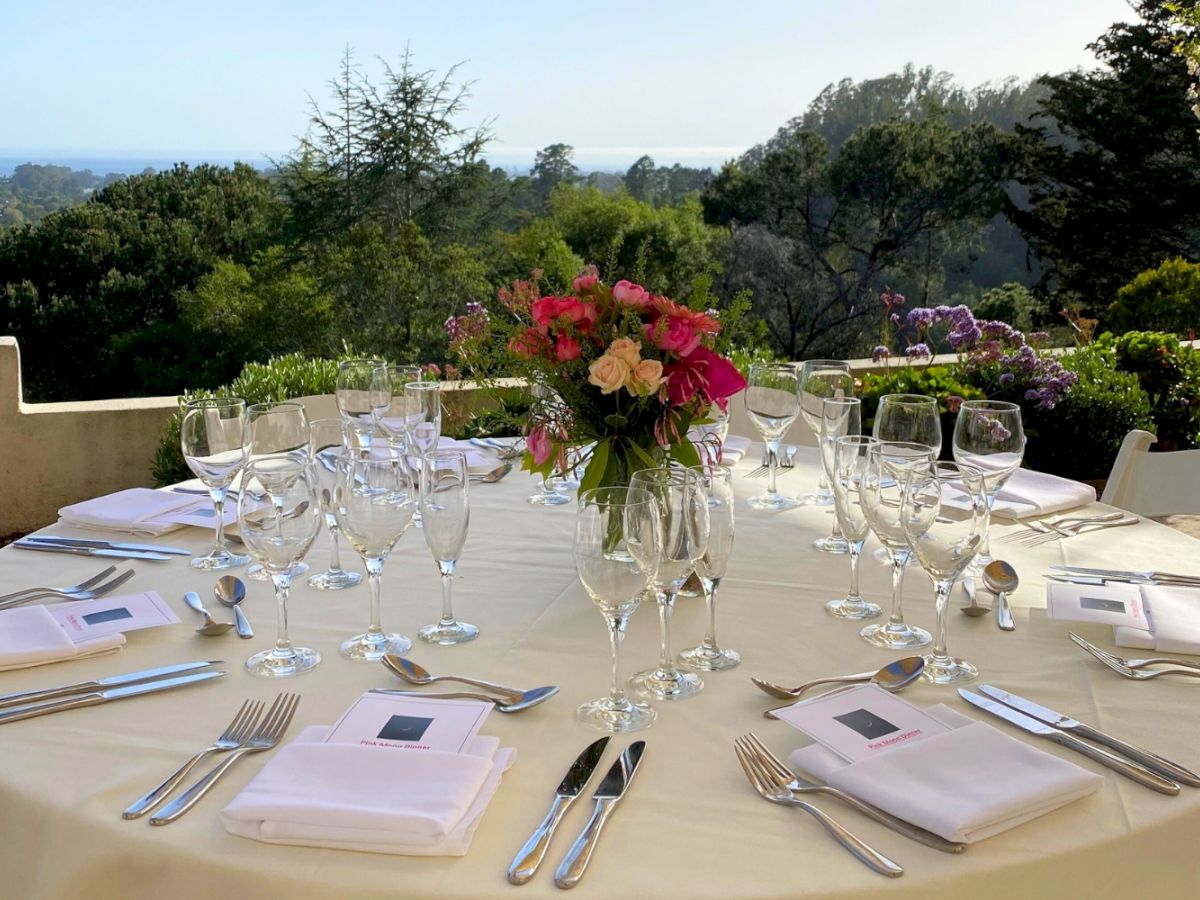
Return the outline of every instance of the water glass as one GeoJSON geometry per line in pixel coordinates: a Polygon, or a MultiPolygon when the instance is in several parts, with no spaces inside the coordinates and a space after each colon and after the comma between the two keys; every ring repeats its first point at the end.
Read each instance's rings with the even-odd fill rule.
{"type": "Polygon", "coordinates": [[[391,397],[391,386],[387,367],[382,359],[349,359],[339,364],[335,393],[337,407],[353,441],[354,449],[364,454],[369,449],[380,417],[387,408],[391,397]]]}
{"type": "MultiPolygon", "coordinates": [[[[797,388],[800,414],[819,443],[820,436],[822,401],[826,399],[833,399],[854,396],[854,382],[849,363],[841,360],[816,359],[802,362],[798,370],[797,388]]],[[[808,505],[832,505],[834,501],[824,467],[821,468],[817,490],[797,497],[797,502],[808,505]]]]}
{"type": "Polygon", "coordinates": [[[877,617],[882,611],[879,605],[865,600],[861,595],[859,587],[859,565],[862,548],[869,533],[869,525],[857,496],[871,449],[879,444],[874,437],[851,434],[834,439],[834,459],[830,470],[830,482],[834,495],[836,516],[849,547],[851,570],[850,586],[846,597],[826,602],[826,611],[835,617],[858,620],[877,617]]]}
{"type": "Polygon", "coordinates": [[[244,399],[231,397],[190,400],[185,406],[181,429],[181,451],[187,465],[208,490],[214,506],[214,547],[208,555],[191,559],[191,568],[208,571],[226,570],[249,563],[249,556],[231,551],[224,542],[224,504],[229,486],[242,470],[246,460],[244,445],[246,406],[244,399]]]}
{"type": "Polygon", "coordinates": [[[336,479],[336,459],[347,450],[344,423],[339,417],[313,420],[309,428],[309,457],[314,480],[330,540],[330,562],[328,570],[310,576],[307,582],[310,587],[319,590],[341,590],[358,585],[362,578],[359,573],[347,571],[342,568],[340,557],[339,528],[333,506],[333,495],[336,479]]]}
{"type": "MultiPolygon", "coordinates": [[[[832,484],[834,477],[837,438],[848,435],[857,435],[861,433],[861,400],[850,396],[822,399],[818,446],[820,460],[826,479],[832,484]]],[[[837,554],[850,553],[850,546],[840,529],[840,523],[836,511],[830,536],[815,539],[812,546],[819,551],[837,554]]]]}
{"type": "MultiPolygon", "coordinates": [[[[254,404],[248,407],[245,440],[247,463],[255,463],[260,478],[272,496],[278,496],[286,489],[288,480],[294,477],[296,462],[308,465],[309,424],[303,404],[287,401],[254,404]]],[[[268,581],[270,576],[261,565],[253,565],[246,572],[250,579],[268,581]]],[[[300,562],[289,575],[295,577],[309,570],[307,563],[300,562]]]]}
{"type": "Polygon", "coordinates": [[[872,434],[881,441],[922,444],[932,449],[935,458],[940,457],[942,442],[941,419],[937,399],[931,396],[911,394],[889,394],[881,397],[877,407],[872,434]]]}
{"type": "Polygon", "coordinates": [[[983,475],[986,498],[986,505],[981,545],[972,567],[972,571],[981,571],[991,560],[989,538],[991,509],[999,492],[1021,463],[1025,441],[1020,407],[1014,403],[990,400],[969,400],[962,403],[956,420],[953,439],[953,455],[956,462],[973,468],[983,475]]]}
{"type": "Polygon", "coordinates": [[[686,666],[707,671],[723,670],[735,667],[740,663],[740,655],[735,650],[720,648],[715,633],[716,596],[732,553],[735,524],[735,501],[732,469],[717,465],[701,465],[689,468],[707,504],[709,523],[709,537],[704,554],[695,562],[695,571],[703,586],[707,611],[707,627],[703,642],[696,647],[680,652],[679,659],[686,666]]]}
{"type": "Polygon", "coordinates": [[[466,455],[457,451],[434,451],[425,454],[422,462],[421,499],[424,538],[440,573],[442,590],[442,616],[438,623],[421,628],[417,635],[425,642],[446,645],[463,643],[477,638],[479,631],[476,626],[456,620],[452,611],[451,594],[453,576],[465,543],[469,521],[469,481],[466,455]]]}
{"type": "Polygon", "coordinates": [[[751,423],[762,437],[766,445],[768,471],[766,491],[763,495],[751,498],[748,502],[751,508],[759,510],[782,510],[798,506],[797,500],[779,494],[776,488],[776,473],[781,440],[799,413],[798,382],[797,373],[792,366],[784,364],[755,364],[750,367],[747,380],[748,386],[744,393],[747,414],[751,423]]]}

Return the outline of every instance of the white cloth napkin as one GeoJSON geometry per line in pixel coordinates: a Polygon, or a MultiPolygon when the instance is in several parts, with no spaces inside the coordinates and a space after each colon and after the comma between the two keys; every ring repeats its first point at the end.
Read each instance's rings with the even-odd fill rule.
{"type": "Polygon", "coordinates": [[[738,462],[747,452],[751,446],[752,440],[746,437],[733,435],[728,435],[722,445],[721,452],[721,463],[732,466],[738,462]]]}
{"type": "Polygon", "coordinates": [[[516,756],[513,748],[501,748],[495,737],[475,737],[462,754],[322,742],[329,729],[323,725],[305,728],[294,741],[277,751],[255,778],[220,813],[227,831],[263,842],[421,856],[461,856],[466,854],[474,833],[507,768],[516,756]]]}
{"type": "Polygon", "coordinates": [[[465,440],[455,440],[443,437],[439,439],[438,450],[456,450],[465,453],[469,471],[475,473],[491,471],[501,464],[496,455],[486,453],[476,446],[465,440]]]}
{"type": "Polygon", "coordinates": [[[211,508],[211,501],[207,496],[183,494],[146,488],[132,488],[64,507],[59,510],[60,524],[78,527],[109,530],[156,536],[182,527],[182,523],[166,521],[166,517],[194,508],[211,508]]]}
{"type": "Polygon", "coordinates": [[[950,840],[972,843],[1004,831],[1096,791],[1103,782],[1102,777],[1009,736],[983,722],[973,720],[940,703],[926,711],[951,730],[852,764],[818,743],[794,751],[789,758],[800,769],[912,823],[950,840]]]}
{"type": "MultiPolygon", "coordinates": [[[[1053,475],[1018,467],[998,493],[992,509],[992,515],[1003,518],[1022,519],[1047,515],[1083,506],[1096,500],[1096,491],[1092,486],[1053,475]]],[[[944,505],[964,509],[969,509],[969,501],[965,495],[953,495],[942,500],[944,505]]]]}
{"type": "Polygon", "coordinates": [[[1150,629],[1146,630],[1128,626],[1114,626],[1115,642],[1117,646],[1151,650],[1161,652],[1200,655],[1200,590],[1152,585],[1143,585],[1140,590],[1150,629]]]}
{"type": "Polygon", "coordinates": [[[0,610],[0,671],[31,667],[49,663],[88,657],[118,650],[125,642],[124,634],[116,633],[75,643],[43,605],[0,610]]]}

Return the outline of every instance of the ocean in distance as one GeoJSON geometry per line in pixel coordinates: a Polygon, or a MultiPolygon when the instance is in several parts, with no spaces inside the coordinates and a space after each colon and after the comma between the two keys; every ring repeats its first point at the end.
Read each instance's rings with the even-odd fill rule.
{"type": "Polygon", "coordinates": [[[231,166],[236,161],[243,161],[261,170],[270,168],[270,162],[266,157],[249,155],[224,157],[203,155],[157,156],[153,157],[129,156],[104,156],[41,154],[33,152],[22,154],[18,152],[11,155],[0,155],[0,177],[10,177],[18,165],[27,164],[64,166],[77,171],[90,170],[94,175],[103,176],[112,173],[123,175],[139,174],[149,168],[159,171],[169,170],[176,162],[185,162],[192,166],[207,163],[222,166],[231,166]]]}

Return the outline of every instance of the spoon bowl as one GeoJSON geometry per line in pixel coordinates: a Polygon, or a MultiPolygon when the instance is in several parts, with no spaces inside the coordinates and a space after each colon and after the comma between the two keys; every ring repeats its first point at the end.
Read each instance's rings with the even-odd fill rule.
{"type": "Polygon", "coordinates": [[[204,606],[198,594],[194,592],[187,592],[184,596],[185,603],[191,608],[202,615],[205,621],[204,625],[196,629],[196,633],[206,636],[216,636],[224,634],[233,627],[233,623],[220,623],[215,621],[204,606]]]}
{"type": "Polygon", "coordinates": [[[239,606],[245,598],[246,590],[244,582],[232,575],[226,575],[219,578],[214,587],[214,595],[221,605],[234,609],[235,623],[239,637],[246,639],[254,637],[254,633],[247,618],[239,606]]]}
{"type": "Polygon", "coordinates": [[[1019,585],[1019,578],[1014,568],[1005,561],[997,559],[988,564],[983,570],[983,578],[985,586],[997,596],[997,619],[998,625],[1002,630],[1009,631],[1015,630],[1015,626],[1007,600],[1007,594],[1016,590],[1019,585]]]}
{"type": "Polygon", "coordinates": [[[761,679],[752,677],[753,683],[766,693],[776,698],[794,700],[810,688],[819,684],[869,682],[893,692],[902,689],[916,680],[924,669],[925,662],[923,657],[913,656],[899,659],[891,662],[876,671],[815,679],[792,689],[761,679]]]}
{"type": "Polygon", "coordinates": [[[971,576],[965,576],[962,582],[964,589],[968,595],[970,601],[969,605],[960,608],[961,612],[969,617],[981,617],[991,613],[991,607],[987,606],[983,606],[978,603],[973,581],[971,576]]]}

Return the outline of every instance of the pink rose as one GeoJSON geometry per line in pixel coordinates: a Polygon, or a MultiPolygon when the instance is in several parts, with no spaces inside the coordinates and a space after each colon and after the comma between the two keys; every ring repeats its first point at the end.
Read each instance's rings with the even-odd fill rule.
{"type": "Polygon", "coordinates": [[[683,319],[675,316],[661,317],[656,323],[643,326],[647,339],[661,350],[673,352],[682,357],[688,357],[700,344],[700,335],[683,319]]]}
{"type": "Polygon", "coordinates": [[[590,292],[598,282],[598,278],[596,274],[589,272],[585,272],[573,280],[573,289],[576,294],[582,294],[586,292],[590,292]]]}
{"type": "Polygon", "coordinates": [[[542,466],[554,453],[554,443],[546,426],[540,426],[531,432],[527,438],[526,445],[535,466],[542,466]]]}
{"type": "Polygon", "coordinates": [[[555,357],[560,362],[565,362],[580,358],[581,354],[581,349],[579,343],[573,338],[565,334],[559,334],[555,347],[555,357]]]}
{"type": "Polygon", "coordinates": [[[598,318],[598,311],[594,303],[581,301],[570,297],[560,299],[556,318],[567,321],[581,331],[589,331],[598,318]]]}
{"type": "Polygon", "coordinates": [[[642,287],[626,280],[622,280],[614,284],[612,290],[613,300],[619,304],[630,307],[642,308],[648,305],[650,301],[650,294],[642,287]]]}
{"type": "Polygon", "coordinates": [[[549,326],[557,316],[559,302],[558,298],[550,296],[540,298],[532,303],[530,311],[532,317],[536,323],[544,328],[549,326]]]}
{"type": "Polygon", "coordinates": [[[510,338],[507,347],[510,353],[520,358],[531,359],[539,355],[549,347],[549,339],[536,328],[530,328],[523,332],[510,338]]]}

